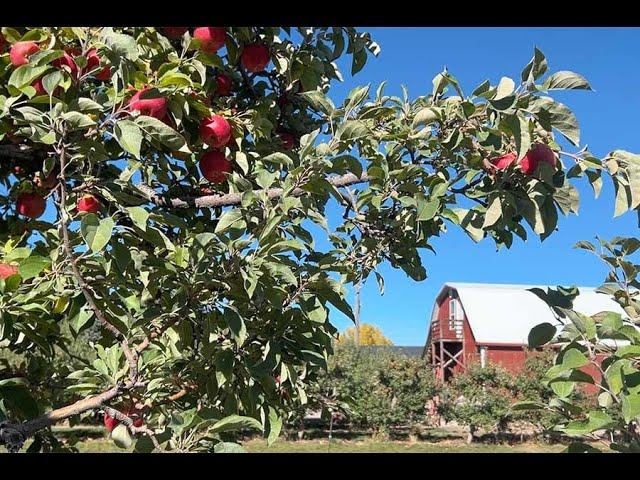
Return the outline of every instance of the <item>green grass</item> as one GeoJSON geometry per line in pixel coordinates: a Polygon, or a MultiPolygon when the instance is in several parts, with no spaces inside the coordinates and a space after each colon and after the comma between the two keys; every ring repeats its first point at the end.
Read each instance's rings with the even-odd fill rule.
{"type": "MultiPolygon", "coordinates": [[[[404,441],[347,440],[333,439],[330,446],[328,440],[313,440],[291,441],[280,439],[269,447],[264,439],[255,439],[244,442],[243,445],[249,453],[552,453],[562,451],[565,447],[561,445],[551,445],[540,443],[527,443],[514,445],[486,444],[477,444],[467,445],[461,441],[453,441],[449,440],[437,442],[415,441],[416,442],[404,441]]],[[[81,453],[124,453],[128,451],[117,448],[109,439],[88,439],[77,443],[76,445],[81,453]]]]}
{"type": "MultiPolygon", "coordinates": [[[[561,444],[551,444],[533,441],[511,445],[507,444],[482,443],[466,444],[463,430],[452,428],[429,428],[424,431],[419,439],[407,440],[387,440],[372,438],[363,432],[334,431],[336,437],[329,443],[327,437],[321,432],[308,432],[311,438],[304,440],[287,440],[282,437],[269,447],[264,439],[256,438],[247,440],[241,443],[249,453],[551,453],[560,452],[566,447],[561,444]]],[[[106,435],[105,429],[100,426],[75,426],[73,427],[54,427],[54,431],[59,438],[69,438],[76,435],[83,438],[75,445],[81,453],[125,453],[129,451],[118,448],[106,435]]]]}
{"type": "Polygon", "coordinates": [[[535,443],[520,444],[512,446],[508,445],[477,444],[467,445],[463,442],[445,441],[434,443],[422,441],[411,442],[407,441],[378,441],[368,440],[362,441],[340,440],[332,440],[331,444],[326,440],[291,441],[279,440],[269,447],[264,440],[252,440],[244,443],[244,447],[250,452],[259,453],[519,453],[552,453],[562,451],[565,447],[561,445],[551,445],[535,443]]]}

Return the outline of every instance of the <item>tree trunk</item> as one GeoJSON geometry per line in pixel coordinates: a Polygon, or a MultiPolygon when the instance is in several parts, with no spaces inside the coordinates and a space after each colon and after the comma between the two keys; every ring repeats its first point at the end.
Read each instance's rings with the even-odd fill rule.
{"type": "Polygon", "coordinates": [[[472,425],[470,425],[468,429],[466,443],[469,444],[473,443],[475,437],[474,436],[476,429],[476,427],[472,425]]]}

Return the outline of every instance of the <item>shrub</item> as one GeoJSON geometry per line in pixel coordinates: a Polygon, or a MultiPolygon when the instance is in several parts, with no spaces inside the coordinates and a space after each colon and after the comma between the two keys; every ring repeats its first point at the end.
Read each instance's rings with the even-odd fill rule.
{"type": "MultiPolygon", "coordinates": [[[[324,400],[333,399],[334,405],[342,403],[342,409],[353,427],[368,429],[384,434],[394,427],[407,426],[412,427],[424,421],[426,414],[425,403],[434,396],[436,389],[432,372],[422,360],[409,357],[385,348],[372,349],[365,347],[358,348],[351,344],[341,344],[336,347],[335,355],[330,359],[327,372],[319,378],[317,389],[310,397],[309,406],[313,408],[322,405],[318,400],[319,393],[324,391],[324,400]],[[326,394],[333,391],[333,397],[326,394]]],[[[304,412],[300,411],[295,418],[299,419],[304,412]]]]}

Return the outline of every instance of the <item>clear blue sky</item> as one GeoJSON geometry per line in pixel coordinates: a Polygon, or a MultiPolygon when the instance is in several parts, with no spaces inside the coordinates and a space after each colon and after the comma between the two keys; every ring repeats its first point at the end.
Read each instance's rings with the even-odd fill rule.
{"type": "MultiPolygon", "coordinates": [[[[487,78],[495,83],[504,75],[518,80],[521,69],[530,60],[535,45],[546,55],[551,71],[572,70],[582,74],[589,80],[595,92],[562,92],[554,96],[574,110],[581,124],[582,140],[599,157],[616,148],[640,153],[640,55],[640,28],[438,28],[367,28],[382,48],[378,59],[372,59],[356,77],[348,76],[349,68],[343,68],[345,82],[334,85],[330,94],[337,104],[354,86],[371,82],[374,86],[388,79],[387,94],[400,94],[400,84],[406,84],[412,97],[431,92],[431,79],[445,66],[457,77],[466,94],[487,78]]],[[[490,240],[476,244],[459,230],[452,230],[434,241],[437,255],[427,252],[421,255],[429,276],[424,282],[413,282],[403,272],[386,266],[381,269],[386,281],[385,293],[380,297],[375,279],[370,277],[362,292],[361,322],[376,323],[396,345],[424,345],[433,299],[445,281],[470,282],[598,285],[604,280],[605,270],[595,257],[571,248],[578,240],[638,234],[637,215],[629,213],[613,220],[613,188],[606,180],[601,197],[596,201],[588,184],[584,181],[579,187],[581,198],[580,215],[559,219],[559,230],[542,243],[532,235],[527,243],[515,241],[511,249],[497,252],[490,240]]],[[[333,313],[332,320],[341,331],[352,323],[341,313],[333,313]]]]}

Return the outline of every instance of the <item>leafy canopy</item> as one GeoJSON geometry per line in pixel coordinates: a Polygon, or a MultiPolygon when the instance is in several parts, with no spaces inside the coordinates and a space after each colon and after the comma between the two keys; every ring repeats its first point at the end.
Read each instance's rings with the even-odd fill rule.
{"type": "Polygon", "coordinates": [[[33,450],[56,448],[47,427],[58,421],[101,411],[120,423],[111,433],[118,445],[148,449],[235,451],[234,430],[259,427],[272,441],[279,433],[283,416],[307,400],[306,391],[326,364],[336,330],[328,319],[331,307],[352,318],[345,287],[373,275],[384,286],[376,267],[384,261],[418,281],[428,276],[418,252],[449,228],[460,227],[476,241],[490,236],[498,247],[511,246],[515,237],[526,240],[531,231],[544,239],[557,228],[559,215],[578,212],[578,193],[570,180],[586,175],[598,194],[603,172],[612,174],[617,186],[616,213],[639,204],[635,182],[638,157],[618,150],[599,160],[586,151],[562,152],[557,162],[539,162],[529,155],[533,144],[547,144],[558,156],[557,134],[576,146],[580,140],[578,121],[568,107],[549,96],[556,89],[591,89],[584,77],[564,70],[549,75],[546,58],[537,50],[517,81],[504,76],[496,86],[486,80],[468,95],[447,69],[434,77],[431,90],[414,99],[384,94],[384,85],[355,87],[340,106],[328,96],[331,81],[343,79],[335,60],[348,54],[353,75],[380,49],[367,33],[351,28],[232,27],[2,28],[0,60],[0,263],[0,337],[2,348],[45,365],[92,331],[89,353],[64,362],[64,368],[46,376],[73,398],[70,408],[62,409],[70,397],[38,394],[44,370],[0,380],[0,441],[14,451],[34,435],[33,450]],[[511,152],[534,168],[516,162],[499,169],[492,160],[511,152]],[[341,218],[327,217],[330,202],[344,209],[341,218]],[[325,235],[327,248],[319,248],[318,235],[325,235]]]}

